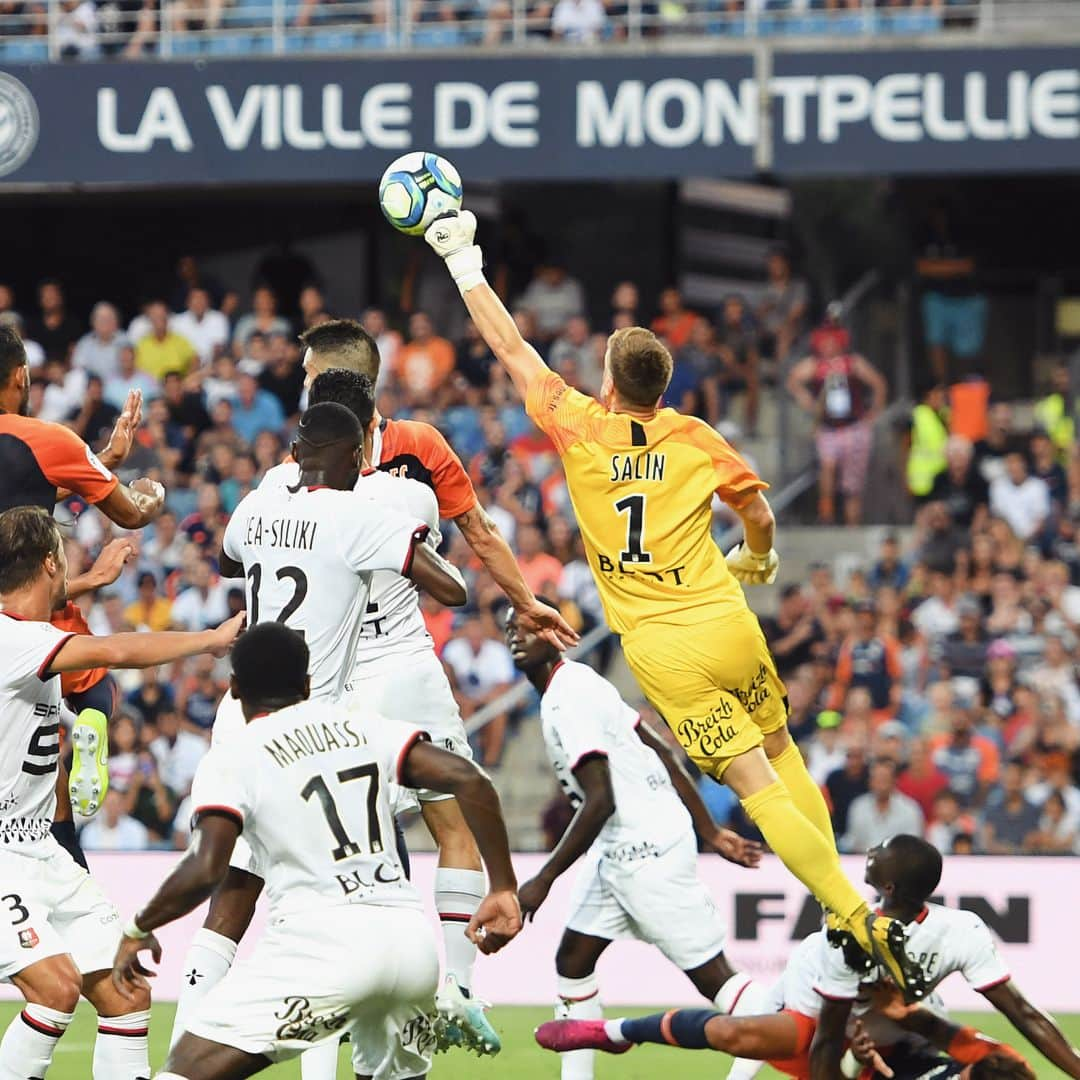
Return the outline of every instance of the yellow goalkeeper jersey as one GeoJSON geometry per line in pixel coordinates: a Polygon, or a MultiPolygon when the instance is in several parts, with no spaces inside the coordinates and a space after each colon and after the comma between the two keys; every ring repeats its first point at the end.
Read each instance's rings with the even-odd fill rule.
{"type": "Polygon", "coordinates": [[[550,372],[530,386],[525,408],[537,426],[552,439],[564,464],[571,499],[609,625],[618,635],[626,634],[650,620],[694,624],[746,609],[745,598],[711,535],[713,493],[737,510],[767,486],[721,436],[699,419],[663,408],[649,421],[607,411],[599,402],[569,387],[557,373],[550,372]]]}

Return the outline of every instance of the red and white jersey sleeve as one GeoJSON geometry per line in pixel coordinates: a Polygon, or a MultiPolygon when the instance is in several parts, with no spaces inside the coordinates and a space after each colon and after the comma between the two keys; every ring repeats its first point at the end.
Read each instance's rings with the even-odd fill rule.
{"type": "Polygon", "coordinates": [[[783,1007],[813,1018],[819,1016],[824,1000],[855,1001],[859,990],[859,976],[844,964],[842,951],[830,945],[824,931],[818,931],[801,941],[791,953],[780,983],[783,1007]]]}
{"type": "Polygon", "coordinates": [[[561,787],[576,807],[584,800],[584,793],[573,771],[592,757],[606,758],[610,772],[616,807],[596,841],[602,851],[610,852],[625,845],[647,846],[649,851],[664,852],[684,837],[691,828],[690,818],[670,783],[670,779],[660,759],[637,735],[638,714],[623,701],[615,687],[587,665],[565,660],[556,667],[541,699],[542,729],[547,753],[561,787]]]}
{"type": "Polygon", "coordinates": [[[23,620],[0,611],[0,805],[0,843],[30,843],[47,838],[55,811],[55,786],[59,754],[60,680],[49,673],[49,664],[72,634],[42,622],[23,620]]]}
{"type": "Polygon", "coordinates": [[[909,952],[922,964],[932,989],[954,972],[961,972],[968,983],[977,991],[989,989],[1010,979],[1009,970],[999,954],[990,930],[979,916],[973,912],[929,904],[919,918],[908,926],[909,952]]]}

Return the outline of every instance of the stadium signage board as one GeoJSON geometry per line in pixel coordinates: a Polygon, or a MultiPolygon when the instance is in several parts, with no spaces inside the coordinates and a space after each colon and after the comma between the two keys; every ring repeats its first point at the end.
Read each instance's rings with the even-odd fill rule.
{"type": "Polygon", "coordinates": [[[787,176],[1080,168],[1080,71],[1070,49],[869,50],[835,53],[780,51],[759,54],[472,57],[466,65],[456,57],[334,59],[16,66],[0,78],[0,183],[156,185],[345,182],[377,180],[388,158],[415,147],[432,149],[450,156],[465,177],[484,179],[657,179],[700,176],[748,177],[764,166],[787,176]]]}

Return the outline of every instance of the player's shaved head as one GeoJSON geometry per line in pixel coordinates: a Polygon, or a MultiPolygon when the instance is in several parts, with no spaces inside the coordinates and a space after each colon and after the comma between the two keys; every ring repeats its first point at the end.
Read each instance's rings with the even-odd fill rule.
{"type": "Polygon", "coordinates": [[[300,335],[300,340],[306,351],[304,366],[310,380],[325,371],[338,368],[366,375],[374,383],[377,379],[380,367],[380,359],[376,342],[357,321],[346,319],[337,319],[325,322],[310,328],[300,335]]]}
{"type": "Polygon", "coordinates": [[[323,402],[312,406],[300,417],[297,433],[297,440],[314,449],[322,449],[340,443],[350,443],[355,446],[363,440],[363,430],[359,420],[348,408],[334,402],[323,402]]]}
{"type": "Polygon", "coordinates": [[[999,1052],[988,1055],[971,1066],[969,1074],[970,1080],[1036,1080],[1036,1075],[1027,1062],[1017,1055],[999,1052]]]}
{"type": "Polygon", "coordinates": [[[920,906],[934,893],[940,882],[943,865],[942,855],[933,845],[919,837],[907,834],[897,834],[872,849],[867,856],[866,880],[883,894],[902,904],[920,906]]]}
{"type": "Polygon", "coordinates": [[[302,635],[280,622],[260,623],[244,632],[232,646],[231,659],[233,672],[231,682],[232,694],[241,701],[246,715],[267,709],[282,708],[306,699],[309,695],[309,649],[302,635]]]}
{"type": "Polygon", "coordinates": [[[309,402],[311,406],[329,402],[338,404],[351,411],[366,431],[375,415],[375,394],[373,382],[367,375],[341,368],[335,368],[323,372],[316,377],[309,391],[309,402]]]}
{"type": "Polygon", "coordinates": [[[652,331],[641,327],[627,327],[612,334],[608,340],[607,363],[613,387],[621,402],[633,406],[647,408],[654,406],[666,390],[672,377],[673,361],[669,350],[652,331]]]}
{"type": "Polygon", "coordinates": [[[357,481],[363,449],[363,430],[357,417],[343,405],[331,402],[324,402],[311,407],[302,415],[291,451],[301,470],[301,486],[323,485],[340,490],[350,490],[357,481]]]}
{"type": "Polygon", "coordinates": [[[10,509],[0,513],[0,595],[6,595],[23,589],[34,583],[43,572],[44,563],[50,556],[57,562],[58,568],[63,566],[61,537],[58,527],[48,512],[39,507],[24,506],[10,509]]]}

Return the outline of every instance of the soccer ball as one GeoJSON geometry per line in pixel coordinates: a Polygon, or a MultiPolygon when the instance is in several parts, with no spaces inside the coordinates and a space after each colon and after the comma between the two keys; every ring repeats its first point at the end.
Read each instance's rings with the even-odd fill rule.
{"type": "Polygon", "coordinates": [[[462,201],[462,186],[459,174],[453,165],[444,158],[429,152],[411,152],[396,159],[385,171],[380,182],[379,201],[383,214],[394,228],[409,235],[422,235],[434,220],[442,214],[460,209],[462,201]]]}

